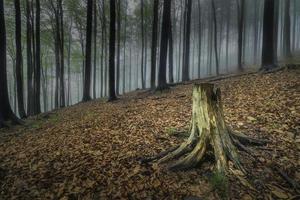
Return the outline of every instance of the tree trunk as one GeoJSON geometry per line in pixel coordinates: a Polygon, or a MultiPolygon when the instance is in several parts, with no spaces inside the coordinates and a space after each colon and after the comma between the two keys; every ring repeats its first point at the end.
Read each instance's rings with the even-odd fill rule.
{"type": "Polygon", "coordinates": [[[64,30],[63,17],[63,13],[62,0],[59,0],[59,5],[58,9],[59,15],[58,13],[59,18],[58,22],[59,22],[60,31],[59,35],[60,33],[60,43],[59,47],[60,51],[60,107],[65,107],[65,92],[64,75],[64,30]]]}
{"type": "Polygon", "coordinates": [[[34,78],[35,82],[34,86],[35,100],[34,104],[35,108],[34,110],[34,114],[38,114],[41,113],[40,95],[41,87],[40,81],[41,79],[41,65],[40,46],[40,0],[36,0],[36,19],[35,23],[36,27],[36,41],[35,68],[35,74],[34,72],[35,77],[34,78]]]}
{"type": "Polygon", "coordinates": [[[116,100],[115,83],[115,38],[116,34],[115,31],[116,27],[115,25],[116,11],[115,7],[116,7],[115,3],[116,4],[115,0],[110,0],[110,28],[109,47],[109,101],[111,101],[116,100]]]}
{"type": "Polygon", "coordinates": [[[199,14],[198,23],[198,79],[200,78],[201,74],[201,58],[202,42],[202,26],[201,9],[201,4],[200,0],[198,0],[198,13],[199,11],[198,16],[199,14]]]}
{"type": "Polygon", "coordinates": [[[4,126],[5,121],[11,120],[14,122],[18,123],[19,121],[18,119],[13,112],[10,105],[9,101],[8,90],[7,80],[6,59],[6,31],[4,15],[4,9],[3,0],[0,0],[0,92],[0,128],[4,126]]]}
{"type": "Polygon", "coordinates": [[[158,26],[158,16],[159,6],[159,2],[158,0],[154,0],[153,9],[153,15],[152,34],[152,38],[151,55],[151,88],[153,89],[155,88],[156,78],[156,66],[157,48],[157,44],[158,26]]]}
{"type": "Polygon", "coordinates": [[[96,0],[94,0],[93,5],[93,16],[94,24],[93,28],[94,32],[93,31],[94,53],[94,57],[93,62],[94,60],[93,67],[93,97],[95,100],[97,96],[96,92],[96,88],[97,80],[96,82],[97,65],[97,7],[96,0]]]}
{"type": "Polygon", "coordinates": [[[172,83],[174,82],[173,71],[174,66],[173,65],[173,35],[171,19],[171,13],[170,15],[169,24],[170,22],[169,28],[168,39],[169,51],[168,49],[169,55],[169,82],[172,83]]]}
{"type": "Polygon", "coordinates": [[[120,93],[119,89],[120,87],[120,57],[121,39],[121,0],[117,0],[118,3],[117,8],[117,59],[116,76],[116,94],[119,95],[120,93]]]}
{"type": "Polygon", "coordinates": [[[85,69],[84,86],[83,93],[83,97],[82,101],[87,101],[91,100],[90,92],[91,80],[91,49],[92,31],[92,27],[93,9],[93,0],[88,0],[87,7],[87,19],[86,38],[86,50],[85,65],[86,63],[85,69]]]}
{"type": "Polygon", "coordinates": [[[166,89],[168,88],[166,78],[166,73],[167,55],[168,49],[169,33],[171,26],[170,22],[171,16],[171,0],[164,0],[163,10],[163,14],[161,36],[160,56],[159,72],[158,79],[158,85],[157,89],[160,90],[166,89]]]}
{"type": "Polygon", "coordinates": [[[192,5],[192,0],[186,0],[185,15],[185,27],[184,40],[183,59],[183,64],[182,69],[183,67],[182,74],[182,81],[188,81],[189,79],[189,68],[190,50],[190,41],[191,23],[192,5]]]}
{"type": "Polygon", "coordinates": [[[18,109],[20,117],[21,118],[25,118],[26,116],[24,105],[24,99],[23,74],[23,65],[22,50],[21,39],[22,41],[21,34],[21,15],[20,4],[20,0],[14,0],[15,10],[15,24],[16,28],[15,32],[16,52],[16,81],[17,89],[18,109]]]}
{"type": "Polygon", "coordinates": [[[142,52],[141,61],[141,77],[142,89],[146,88],[145,87],[144,74],[144,41],[145,43],[144,36],[144,0],[141,0],[141,28],[142,44],[142,50],[141,54],[142,52]]]}
{"type": "MultiPolygon", "coordinates": [[[[285,6],[284,4],[285,9],[284,14],[284,54],[286,58],[288,58],[292,56],[291,51],[291,41],[290,37],[291,33],[290,19],[290,0],[285,0],[285,6]]],[[[296,9],[295,7],[294,9],[296,9]]]]}
{"type": "Polygon", "coordinates": [[[237,0],[238,9],[238,68],[241,72],[243,69],[242,53],[243,47],[243,42],[244,24],[244,13],[245,1],[243,0],[237,0]]]}
{"type": "Polygon", "coordinates": [[[219,63],[218,52],[217,35],[217,18],[216,13],[215,0],[212,0],[212,10],[213,16],[214,32],[213,30],[214,36],[214,47],[215,53],[216,69],[216,74],[218,77],[219,73],[219,63]]]}
{"type": "Polygon", "coordinates": [[[274,63],[275,58],[274,57],[274,8],[274,0],[265,0],[264,11],[263,33],[263,39],[262,58],[262,63],[261,70],[266,71],[268,71],[276,67],[274,63]]]}
{"type": "Polygon", "coordinates": [[[193,87],[193,95],[192,118],[189,138],[183,143],[177,147],[162,153],[152,158],[144,160],[146,162],[157,160],[159,163],[163,163],[173,161],[168,167],[174,170],[182,170],[189,169],[198,165],[202,161],[206,151],[212,147],[214,153],[217,171],[225,175],[228,171],[228,160],[231,160],[236,167],[243,172],[246,172],[240,162],[236,146],[240,148],[244,147],[243,143],[262,144],[265,142],[249,138],[241,134],[233,133],[227,126],[225,122],[221,100],[221,94],[220,89],[215,89],[213,84],[207,83],[202,83],[193,87]]]}

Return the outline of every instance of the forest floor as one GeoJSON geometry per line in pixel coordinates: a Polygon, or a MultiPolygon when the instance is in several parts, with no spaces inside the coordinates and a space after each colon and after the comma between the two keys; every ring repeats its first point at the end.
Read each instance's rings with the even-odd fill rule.
{"type": "Polygon", "coordinates": [[[264,147],[249,147],[256,153],[254,158],[244,152],[240,152],[241,161],[249,172],[248,177],[240,178],[229,175],[229,185],[222,183],[223,192],[220,192],[220,184],[217,178],[212,174],[214,164],[213,160],[209,159],[196,168],[188,171],[173,172],[155,164],[141,165],[140,158],[155,155],[181,142],[186,138],[172,134],[177,130],[187,130],[191,118],[192,94],[192,83],[177,86],[166,92],[153,94],[146,91],[136,91],[123,96],[116,102],[108,103],[103,99],[96,100],[38,116],[27,120],[27,125],[1,130],[0,139],[0,199],[196,199],[221,199],[227,195],[232,199],[300,199],[299,190],[295,189],[280,175],[279,171],[284,173],[293,180],[300,183],[300,113],[300,68],[265,74],[252,74],[215,81],[213,82],[221,88],[226,121],[231,128],[252,137],[270,140],[264,147]]]}

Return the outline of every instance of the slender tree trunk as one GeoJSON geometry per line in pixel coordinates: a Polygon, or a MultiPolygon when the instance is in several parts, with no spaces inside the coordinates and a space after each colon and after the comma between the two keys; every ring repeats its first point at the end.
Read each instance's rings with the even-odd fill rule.
{"type": "Polygon", "coordinates": [[[126,47],[127,31],[127,1],[125,1],[125,5],[124,16],[125,14],[124,23],[124,33],[123,50],[123,84],[122,82],[123,90],[123,95],[125,92],[126,86],[125,82],[126,83],[126,55],[126,47]]]}
{"type": "Polygon", "coordinates": [[[18,109],[20,118],[25,118],[26,116],[24,105],[24,99],[23,74],[23,65],[22,50],[21,39],[22,41],[21,30],[21,15],[20,4],[20,0],[14,0],[15,10],[15,22],[16,28],[15,32],[16,52],[16,81],[17,89],[18,109]]]}
{"type": "Polygon", "coordinates": [[[190,50],[190,40],[191,24],[192,0],[186,0],[185,17],[185,25],[184,44],[184,49],[183,60],[182,81],[188,81],[189,79],[189,68],[190,50]]]}
{"type": "Polygon", "coordinates": [[[275,19],[274,24],[274,63],[277,63],[278,62],[277,58],[278,46],[278,31],[279,15],[279,0],[275,0],[274,13],[274,21],[275,19]]]}
{"type": "Polygon", "coordinates": [[[263,40],[262,59],[262,63],[261,70],[267,71],[270,70],[275,67],[274,60],[275,60],[274,55],[274,4],[274,0],[265,0],[264,7],[264,14],[263,33],[263,40]]]}
{"type": "Polygon", "coordinates": [[[213,35],[214,33],[214,47],[215,53],[216,69],[216,73],[218,77],[219,74],[219,64],[218,51],[217,47],[218,49],[217,38],[217,18],[216,13],[215,0],[212,0],[212,8],[213,18],[214,30],[213,35]]]}
{"type": "Polygon", "coordinates": [[[160,56],[159,72],[158,81],[158,90],[162,90],[168,88],[166,78],[166,72],[167,56],[168,48],[169,34],[171,26],[171,0],[164,0],[163,11],[162,27],[161,32],[161,37],[160,56]]]}
{"type": "Polygon", "coordinates": [[[94,19],[94,28],[93,26],[94,30],[93,34],[94,44],[94,60],[93,60],[94,62],[93,71],[94,69],[93,74],[93,97],[95,100],[97,95],[96,92],[96,86],[97,80],[96,82],[97,65],[97,7],[96,0],[94,0],[93,5],[94,11],[93,15],[94,13],[93,21],[94,19]]]}
{"type": "Polygon", "coordinates": [[[199,14],[198,23],[198,43],[199,41],[198,46],[198,78],[200,78],[201,74],[201,58],[202,42],[202,25],[201,12],[202,14],[201,9],[201,2],[202,1],[198,0],[198,16],[199,14]]]}
{"type": "Polygon", "coordinates": [[[153,15],[152,32],[152,37],[151,54],[151,88],[153,89],[155,88],[156,78],[156,67],[157,49],[157,43],[158,25],[158,16],[159,6],[159,2],[158,0],[154,0],[153,5],[153,15]]]}
{"type": "Polygon", "coordinates": [[[172,83],[174,82],[173,71],[174,66],[173,65],[173,37],[171,21],[171,14],[170,17],[169,21],[170,25],[169,30],[168,40],[169,50],[168,49],[169,55],[169,82],[172,83]]]}
{"type": "Polygon", "coordinates": [[[68,59],[67,63],[68,67],[68,86],[67,101],[67,105],[70,106],[71,88],[71,52],[72,36],[72,29],[73,21],[72,16],[70,20],[69,30],[68,51],[68,59]]]}
{"type": "Polygon", "coordinates": [[[141,65],[141,77],[142,89],[146,88],[145,87],[144,76],[144,47],[145,49],[144,45],[145,41],[144,34],[144,0],[141,0],[141,33],[142,39],[141,37],[142,41],[142,48],[141,65]]]}
{"type": "MultiPolygon", "coordinates": [[[[284,16],[284,56],[288,58],[292,56],[291,51],[291,41],[290,37],[291,33],[290,18],[290,0],[285,0],[285,6],[284,4],[285,9],[284,16]]],[[[296,9],[295,7],[294,9],[296,9]]]]}
{"type": "Polygon", "coordinates": [[[3,127],[5,121],[11,120],[14,122],[19,122],[18,118],[16,117],[11,108],[9,101],[8,89],[7,80],[6,58],[6,31],[4,13],[4,9],[3,0],[0,0],[0,92],[0,127],[3,127]]]}
{"type": "Polygon", "coordinates": [[[238,70],[242,71],[243,69],[243,63],[242,58],[243,52],[243,48],[244,24],[244,14],[245,0],[237,0],[238,10],[238,70]]]}
{"type": "Polygon", "coordinates": [[[40,0],[36,0],[36,19],[35,23],[36,27],[36,45],[35,64],[35,78],[34,76],[35,82],[35,110],[34,108],[35,112],[33,113],[37,114],[41,113],[40,95],[41,87],[40,81],[41,77],[41,65],[40,46],[40,0]]]}
{"type": "MultiPolygon", "coordinates": [[[[257,57],[258,45],[258,28],[259,30],[258,24],[259,26],[258,21],[258,9],[255,9],[254,18],[255,16],[254,21],[254,42],[253,55],[253,59],[256,65],[257,61],[257,57]]],[[[258,1],[259,0],[254,0],[254,7],[257,8],[259,6],[258,1]]]]}
{"type": "Polygon", "coordinates": [[[226,20],[227,18],[226,34],[226,70],[228,74],[229,68],[229,46],[230,32],[231,10],[231,0],[227,5],[227,13],[226,20]]]}
{"type": "Polygon", "coordinates": [[[87,5],[87,17],[86,36],[86,48],[85,65],[86,63],[85,70],[84,85],[83,94],[83,98],[82,100],[83,102],[91,100],[90,92],[91,86],[91,65],[92,67],[91,58],[91,50],[92,32],[92,27],[93,9],[93,0],[88,0],[87,5]]]}
{"type": "Polygon", "coordinates": [[[120,93],[119,89],[120,87],[120,57],[121,39],[121,0],[117,0],[118,4],[117,2],[117,58],[116,75],[116,94],[119,95],[120,93]]]}
{"type": "Polygon", "coordinates": [[[59,14],[59,22],[60,38],[59,42],[60,40],[59,50],[60,48],[60,107],[65,107],[65,92],[64,75],[64,28],[63,17],[63,13],[62,0],[59,0],[59,6],[58,10],[59,14]]]}
{"type": "Polygon", "coordinates": [[[109,47],[109,101],[112,101],[116,99],[115,82],[115,46],[116,28],[116,18],[116,0],[110,0],[110,28],[109,47]]]}

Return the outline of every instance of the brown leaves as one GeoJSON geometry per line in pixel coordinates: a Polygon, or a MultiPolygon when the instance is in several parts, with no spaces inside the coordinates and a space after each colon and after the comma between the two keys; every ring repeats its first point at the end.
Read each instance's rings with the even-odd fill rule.
{"type": "MultiPolygon", "coordinates": [[[[170,135],[167,130],[188,130],[191,116],[191,84],[176,87],[167,93],[159,94],[151,94],[144,92],[134,92],[123,97],[115,103],[108,103],[98,100],[60,110],[50,115],[48,119],[41,119],[38,125],[27,127],[17,127],[5,136],[0,133],[0,199],[147,199],[182,199],[186,197],[206,197],[210,199],[216,199],[206,178],[206,174],[212,167],[207,163],[193,170],[184,172],[170,172],[155,163],[151,165],[141,165],[138,158],[154,155],[180,143],[180,139],[170,135]]],[[[271,171],[266,172],[266,166],[275,162],[295,180],[300,181],[300,171],[299,150],[295,144],[299,143],[300,136],[296,137],[295,143],[292,136],[299,131],[299,118],[300,98],[299,91],[295,86],[300,82],[299,77],[293,71],[264,75],[251,75],[217,81],[222,90],[224,102],[226,121],[237,131],[259,138],[265,138],[271,140],[264,149],[252,149],[259,157],[255,160],[251,160],[247,154],[241,154],[242,161],[255,179],[261,179],[253,190],[249,190],[249,184],[243,180],[233,180],[231,185],[232,199],[250,199],[258,196],[280,198],[286,194],[290,196],[295,193],[278,174],[271,171]]]]}

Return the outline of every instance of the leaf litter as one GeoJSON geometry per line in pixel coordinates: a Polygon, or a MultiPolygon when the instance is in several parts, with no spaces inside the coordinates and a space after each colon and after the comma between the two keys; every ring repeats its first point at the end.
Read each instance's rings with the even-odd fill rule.
{"type": "MultiPolygon", "coordinates": [[[[140,163],[141,158],[154,155],[181,143],[184,138],[169,134],[173,130],[188,130],[191,114],[192,98],[191,100],[192,84],[179,85],[163,93],[153,93],[142,91],[138,91],[127,94],[117,101],[112,103],[108,103],[102,99],[80,104],[29,119],[26,126],[0,130],[0,199],[198,199],[222,199],[208,181],[213,169],[212,163],[206,162],[193,170],[173,172],[166,170],[155,163],[145,165],[140,163]]],[[[252,137],[269,140],[267,145],[262,147],[252,147],[251,151],[255,154],[252,159],[247,153],[240,152],[242,162],[249,173],[247,177],[229,176],[229,195],[231,199],[297,199],[299,195],[299,188],[294,188],[277,169],[296,183],[300,184],[300,112],[300,69],[294,69],[268,74],[252,74],[220,80],[214,82],[221,88],[226,120],[233,130],[240,132],[252,137]]]]}

